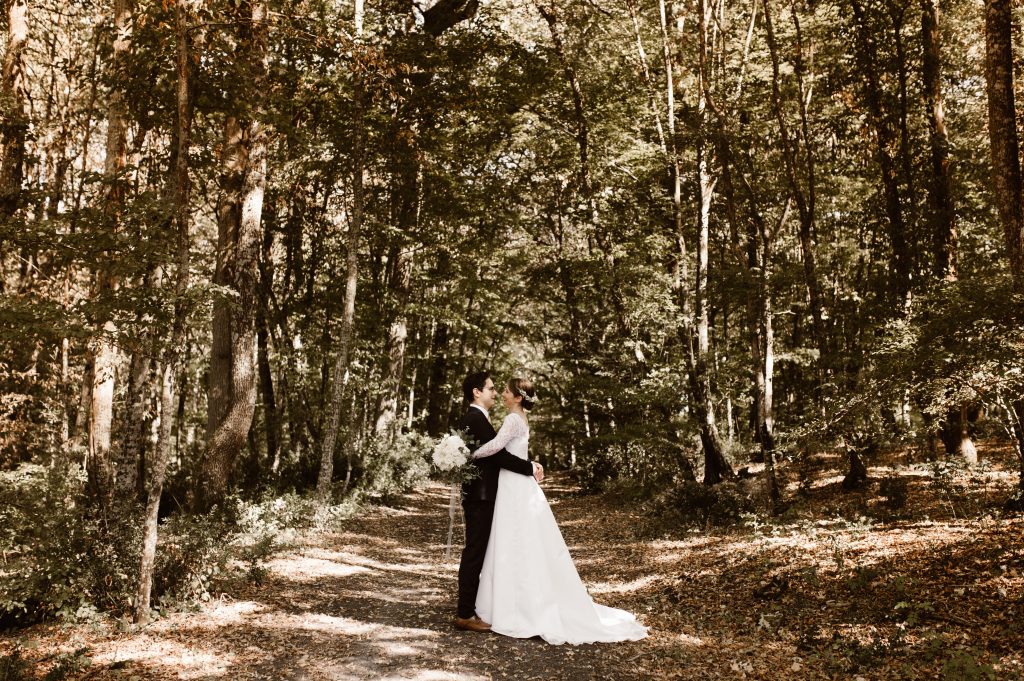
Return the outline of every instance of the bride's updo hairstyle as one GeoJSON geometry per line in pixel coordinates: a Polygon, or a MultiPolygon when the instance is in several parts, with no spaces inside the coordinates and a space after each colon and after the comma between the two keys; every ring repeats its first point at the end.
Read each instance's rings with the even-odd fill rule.
{"type": "Polygon", "coordinates": [[[521,405],[525,410],[529,410],[537,403],[537,397],[535,389],[531,381],[524,378],[512,378],[508,381],[507,386],[514,396],[522,397],[521,405]]]}

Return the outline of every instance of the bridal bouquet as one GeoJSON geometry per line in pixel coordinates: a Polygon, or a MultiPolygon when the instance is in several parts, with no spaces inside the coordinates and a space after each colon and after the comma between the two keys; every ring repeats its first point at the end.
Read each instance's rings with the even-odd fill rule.
{"type": "Polygon", "coordinates": [[[450,484],[449,522],[448,537],[446,548],[445,557],[450,558],[455,514],[460,493],[460,484],[473,478],[478,474],[477,468],[469,463],[471,459],[469,449],[462,438],[457,434],[453,433],[441,438],[434,446],[431,457],[434,466],[442,478],[450,484]]]}
{"type": "Polygon", "coordinates": [[[431,458],[440,471],[449,472],[464,465],[469,459],[469,448],[459,435],[453,434],[442,437],[434,447],[434,453],[431,458]]]}

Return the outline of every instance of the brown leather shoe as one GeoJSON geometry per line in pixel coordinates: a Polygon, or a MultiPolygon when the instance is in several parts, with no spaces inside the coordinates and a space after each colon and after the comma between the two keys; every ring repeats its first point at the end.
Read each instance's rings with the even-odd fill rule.
{"type": "Polygon", "coordinates": [[[483,633],[491,631],[491,625],[485,622],[477,616],[475,615],[471,618],[466,618],[456,617],[454,623],[456,628],[467,631],[483,633]]]}

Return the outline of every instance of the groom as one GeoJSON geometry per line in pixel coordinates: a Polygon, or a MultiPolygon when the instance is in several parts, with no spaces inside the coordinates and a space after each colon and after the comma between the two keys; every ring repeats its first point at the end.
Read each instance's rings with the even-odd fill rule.
{"type": "MultiPolygon", "coordinates": [[[[500,467],[522,474],[534,476],[539,483],[543,478],[543,468],[539,463],[521,459],[503,449],[494,455],[473,462],[480,470],[478,477],[463,484],[462,493],[466,532],[465,546],[462,553],[458,576],[458,602],[455,626],[460,629],[484,633],[490,630],[490,624],[480,619],[475,612],[475,605],[484,558],[490,535],[500,467]]],[[[488,412],[496,400],[498,394],[487,371],[469,373],[463,383],[464,397],[469,406],[459,425],[460,429],[468,434],[466,444],[472,452],[495,437],[496,433],[489,419],[488,412]]]]}

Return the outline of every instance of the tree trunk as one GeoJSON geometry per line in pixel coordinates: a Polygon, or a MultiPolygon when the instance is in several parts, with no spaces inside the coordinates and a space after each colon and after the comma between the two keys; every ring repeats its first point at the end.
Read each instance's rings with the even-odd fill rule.
{"type": "Polygon", "coordinates": [[[967,464],[972,465],[978,463],[978,456],[976,447],[970,435],[969,405],[965,405],[948,409],[945,419],[942,424],[942,439],[947,455],[960,457],[967,464]]]}
{"type": "Polygon", "coordinates": [[[842,489],[850,491],[862,488],[867,484],[868,478],[867,469],[855,447],[848,447],[847,453],[848,459],[848,471],[841,483],[842,489]]]}
{"type": "Polygon", "coordinates": [[[922,71],[923,91],[930,121],[931,175],[929,186],[929,212],[934,258],[933,270],[936,278],[952,281],[957,277],[957,249],[958,237],[955,206],[952,194],[952,182],[949,157],[949,143],[944,114],[944,100],[942,88],[942,68],[938,0],[922,0],[922,28],[923,54],[922,71]]]}
{"type": "Polygon", "coordinates": [[[257,362],[264,417],[266,445],[266,463],[260,468],[270,471],[276,475],[279,469],[281,431],[280,414],[275,392],[272,369],[269,356],[270,334],[268,321],[271,295],[273,290],[273,232],[267,228],[263,233],[262,251],[260,261],[260,293],[256,313],[257,345],[257,362]]]}
{"type": "Polygon", "coordinates": [[[133,605],[133,622],[140,623],[148,619],[158,535],[159,507],[171,448],[175,395],[175,380],[185,339],[187,315],[186,299],[189,283],[190,242],[189,217],[190,192],[189,169],[189,154],[192,118],[191,75],[192,58],[190,45],[188,8],[183,1],[175,4],[177,68],[175,153],[172,179],[174,223],[176,230],[176,271],[174,289],[174,310],[171,335],[162,357],[160,401],[161,405],[159,432],[156,447],[146,473],[146,507],[138,584],[133,605]]]}
{"type": "Polygon", "coordinates": [[[986,0],[986,52],[985,73],[987,88],[989,136],[992,171],[992,194],[1003,230],[1009,258],[1009,267],[1017,290],[1024,290],[1024,204],[1022,200],[1022,183],[1014,95],[1012,28],[1012,6],[1010,0],[986,0]]]}
{"type": "MultiPolygon", "coordinates": [[[[449,326],[443,319],[436,322],[430,344],[430,373],[427,388],[427,433],[432,437],[436,437],[442,433],[447,426],[447,416],[451,410],[451,397],[447,380],[449,376],[449,366],[447,366],[447,355],[449,355],[449,326]]],[[[451,254],[443,249],[437,255],[437,264],[433,278],[436,282],[444,282],[450,275],[451,254]]],[[[442,295],[447,290],[442,288],[442,295]]]]}
{"type": "MultiPolygon", "coordinates": [[[[361,81],[357,78],[355,84],[355,96],[357,108],[353,143],[352,206],[348,229],[346,260],[346,283],[341,324],[339,331],[338,346],[331,374],[331,397],[328,416],[324,431],[320,468],[317,485],[317,493],[323,500],[328,497],[333,476],[333,462],[340,421],[342,404],[349,371],[349,357],[353,341],[354,316],[358,279],[358,252],[362,228],[364,205],[365,142],[362,129],[363,122],[364,95],[361,81]]],[[[357,43],[361,43],[363,27],[363,0],[355,0],[354,10],[355,32],[357,43]]],[[[351,475],[351,448],[346,446],[346,491],[351,475]]],[[[351,412],[348,419],[349,425],[353,421],[351,412]]],[[[351,405],[354,411],[355,405],[354,398],[351,405]]]]}
{"type": "MultiPolygon", "coordinates": [[[[224,499],[233,472],[234,462],[246,444],[255,409],[257,389],[255,310],[259,278],[258,268],[262,210],[267,160],[267,131],[257,118],[240,120],[235,114],[226,118],[222,160],[223,172],[218,209],[218,252],[215,283],[231,288],[237,295],[233,300],[218,299],[215,304],[213,335],[215,353],[220,352],[219,362],[223,362],[225,348],[230,359],[226,367],[220,363],[217,376],[211,360],[211,395],[208,419],[207,445],[193,492],[195,510],[206,511],[224,499]],[[223,392],[213,395],[214,385],[223,392]]],[[[251,0],[243,6],[250,12],[240,46],[241,58],[249,63],[251,80],[246,90],[258,101],[267,68],[267,11],[263,0],[251,0]]]]}
{"type": "Polygon", "coordinates": [[[892,150],[896,148],[896,139],[883,102],[882,86],[879,78],[876,39],[860,0],[850,0],[856,23],[856,38],[860,65],[864,72],[865,88],[864,94],[875,135],[876,148],[875,156],[880,172],[892,251],[891,262],[892,288],[900,311],[906,308],[910,301],[912,272],[909,247],[903,213],[903,204],[892,150]]]}
{"type": "Polygon", "coordinates": [[[798,40],[796,64],[794,70],[799,85],[798,98],[798,107],[800,115],[800,134],[792,135],[784,113],[781,95],[780,61],[773,24],[772,8],[767,0],[763,0],[766,35],[772,66],[772,106],[779,129],[785,166],[785,173],[791,196],[796,204],[800,223],[799,235],[805,282],[811,312],[815,344],[823,357],[826,353],[826,337],[820,287],[817,275],[816,252],[816,191],[815,158],[809,137],[808,102],[803,80],[804,74],[802,35],[795,9],[792,14],[798,40]],[[806,191],[801,180],[799,170],[801,139],[805,157],[806,191]]]}
{"type": "Polygon", "coordinates": [[[146,448],[145,438],[147,429],[146,408],[152,386],[150,380],[153,369],[148,347],[138,349],[131,355],[127,397],[128,409],[121,433],[121,441],[118,445],[115,469],[115,495],[117,499],[130,499],[140,491],[140,475],[144,469],[144,460],[146,448]]]}
{"type": "Polygon", "coordinates": [[[710,211],[716,180],[710,172],[710,150],[706,143],[703,123],[707,115],[707,91],[709,87],[708,30],[710,9],[703,0],[698,1],[698,12],[700,23],[700,43],[698,81],[698,111],[701,122],[696,138],[698,204],[698,251],[695,293],[696,347],[691,356],[690,377],[694,409],[698,417],[705,464],[704,485],[713,485],[733,475],[732,468],[724,456],[724,448],[717,429],[708,362],[710,354],[709,323],[708,313],[709,303],[708,283],[709,273],[710,211]]]}
{"type": "Polygon", "coordinates": [[[397,308],[389,329],[386,345],[387,363],[382,384],[382,396],[374,429],[376,436],[391,441],[399,424],[398,417],[400,389],[403,374],[408,332],[408,304],[411,288],[411,278],[413,266],[413,248],[409,245],[404,245],[398,250],[395,268],[390,287],[397,308]]]}
{"type": "MultiPolygon", "coordinates": [[[[90,398],[89,443],[87,472],[90,494],[105,506],[110,503],[114,480],[114,472],[110,454],[116,367],[119,355],[114,340],[117,330],[113,320],[107,319],[102,324],[102,330],[92,342],[93,373],[90,398]]],[[[117,226],[124,199],[125,182],[120,176],[126,164],[127,142],[127,110],[124,92],[116,85],[109,94],[104,172],[107,192],[104,209],[113,231],[117,231],[117,226]]],[[[120,83],[130,50],[133,24],[134,0],[114,0],[114,23],[116,31],[111,66],[115,83],[120,83]]],[[[102,267],[96,272],[95,293],[100,296],[116,288],[118,284],[116,277],[102,267]]]]}
{"type": "MultiPolygon", "coordinates": [[[[28,8],[26,0],[6,0],[4,4],[7,17],[7,50],[4,55],[0,85],[0,153],[0,226],[15,214],[21,202],[25,160],[25,145],[28,128],[28,113],[26,109],[26,79],[24,54],[28,36],[28,8]]],[[[4,284],[0,276],[0,292],[4,284]]]]}

